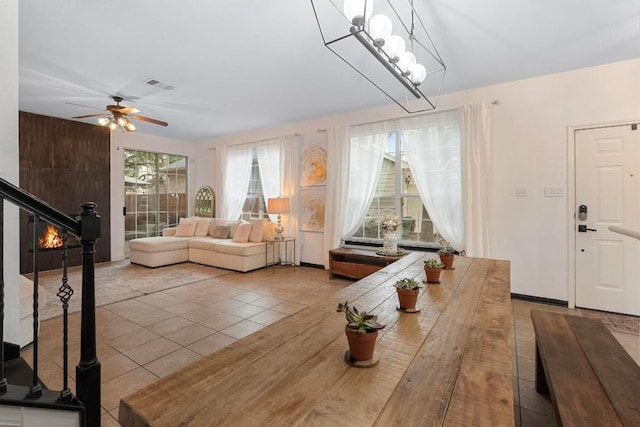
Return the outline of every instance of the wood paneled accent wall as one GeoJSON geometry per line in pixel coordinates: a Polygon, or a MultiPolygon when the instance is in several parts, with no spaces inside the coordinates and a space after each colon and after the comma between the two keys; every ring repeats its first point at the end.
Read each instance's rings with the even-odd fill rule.
{"type": "MultiPolygon", "coordinates": [[[[81,204],[90,201],[97,203],[97,211],[101,217],[101,237],[96,246],[96,262],[110,262],[110,130],[104,127],[30,113],[20,112],[19,121],[19,186],[64,213],[74,215],[82,211],[81,204]]],[[[32,255],[29,251],[29,216],[21,211],[20,218],[20,255],[21,273],[32,273],[32,255]]],[[[61,251],[42,251],[39,258],[40,270],[61,269],[61,251]]],[[[81,250],[79,248],[68,251],[68,266],[81,265],[81,250]]]]}

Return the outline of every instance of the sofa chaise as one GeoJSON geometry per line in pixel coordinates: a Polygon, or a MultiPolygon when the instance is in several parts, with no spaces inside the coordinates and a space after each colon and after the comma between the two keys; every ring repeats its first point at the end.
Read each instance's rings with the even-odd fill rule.
{"type": "Polygon", "coordinates": [[[267,245],[265,239],[275,236],[275,224],[265,219],[253,219],[249,221],[231,221],[215,218],[190,217],[181,219],[177,227],[164,229],[162,236],[134,239],[129,242],[131,263],[152,267],[156,267],[185,262],[191,262],[243,272],[249,271],[266,266],[268,260],[272,260],[273,245],[267,245]]]}

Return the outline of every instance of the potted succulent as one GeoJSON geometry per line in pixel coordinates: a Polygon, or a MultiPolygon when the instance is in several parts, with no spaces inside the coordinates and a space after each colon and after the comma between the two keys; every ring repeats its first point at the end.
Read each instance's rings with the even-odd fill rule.
{"type": "Polygon", "coordinates": [[[403,279],[397,281],[394,285],[396,289],[399,301],[399,309],[406,312],[417,312],[416,305],[417,300],[421,286],[418,282],[413,279],[404,277],[403,279]]]}
{"type": "Polygon", "coordinates": [[[437,252],[440,258],[440,261],[444,264],[444,268],[448,270],[454,268],[452,267],[454,260],[454,252],[453,250],[446,240],[442,239],[440,243],[441,243],[441,249],[437,252]]]}
{"type": "Polygon", "coordinates": [[[358,361],[367,361],[373,359],[373,355],[378,334],[378,330],[382,329],[386,326],[377,322],[377,316],[371,315],[364,311],[360,312],[355,306],[349,306],[348,301],[344,303],[339,303],[335,311],[344,313],[347,321],[345,332],[349,345],[349,358],[358,361]]]}
{"type": "Polygon", "coordinates": [[[432,283],[440,283],[440,274],[443,268],[444,268],[444,264],[436,259],[429,259],[424,261],[424,268],[427,282],[432,283]]]}

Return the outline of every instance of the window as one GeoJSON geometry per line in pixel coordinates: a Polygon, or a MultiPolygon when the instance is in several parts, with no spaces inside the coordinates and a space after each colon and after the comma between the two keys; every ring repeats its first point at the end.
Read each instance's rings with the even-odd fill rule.
{"type": "Polygon", "coordinates": [[[135,238],[161,235],[163,228],[174,226],[178,223],[178,218],[187,216],[187,157],[181,156],[133,150],[124,150],[125,211],[125,241],[135,238]]]}
{"type": "Polygon", "coordinates": [[[428,246],[441,240],[440,236],[430,217],[428,212],[422,201],[408,163],[405,150],[404,131],[389,131],[380,175],[373,199],[360,227],[348,240],[352,242],[371,243],[379,244],[383,237],[384,232],[380,227],[380,217],[385,214],[393,214],[399,218],[399,227],[397,231],[399,243],[412,246],[428,246]]]}
{"type": "Polygon", "coordinates": [[[267,210],[261,181],[260,170],[256,151],[253,149],[252,158],[251,177],[249,182],[249,186],[247,192],[247,196],[242,209],[241,216],[241,220],[247,220],[253,218],[261,218],[266,217],[267,210]]]}

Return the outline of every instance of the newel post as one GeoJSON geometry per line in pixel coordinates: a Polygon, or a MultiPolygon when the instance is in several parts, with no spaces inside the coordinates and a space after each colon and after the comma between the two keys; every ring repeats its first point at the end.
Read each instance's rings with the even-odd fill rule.
{"type": "Polygon", "coordinates": [[[95,212],[96,204],[92,202],[82,204],[83,211],[80,216],[80,224],[81,234],[80,239],[82,247],[82,301],[81,324],[81,349],[80,361],[76,368],[76,395],[86,408],[85,426],[100,426],[101,416],[101,404],[100,385],[101,381],[100,364],[97,357],[96,344],[95,297],[95,243],[100,237],[100,216],[95,212]]]}

